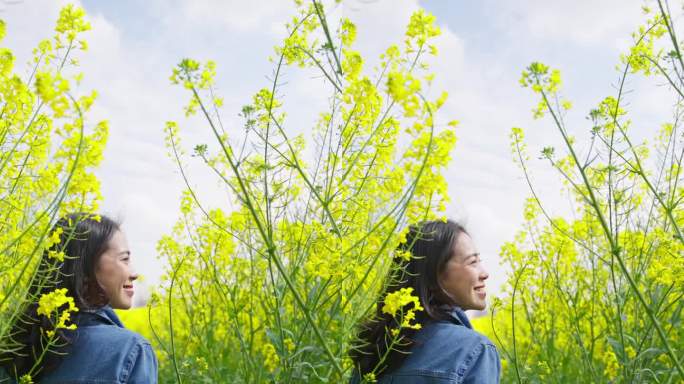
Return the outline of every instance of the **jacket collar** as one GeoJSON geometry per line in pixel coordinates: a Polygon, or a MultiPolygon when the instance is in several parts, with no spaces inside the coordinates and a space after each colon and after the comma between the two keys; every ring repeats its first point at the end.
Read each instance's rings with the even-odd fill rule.
{"type": "Polygon", "coordinates": [[[99,324],[103,324],[114,325],[119,327],[124,329],[124,327],[120,320],[114,311],[111,306],[107,305],[100,308],[93,310],[84,310],[79,316],[79,325],[84,326],[94,325],[99,324]]]}
{"type": "Polygon", "coordinates": [[[472,329],[473,328],[464,310],[457,306],[456,306],[452,308],[450,313],[449,313],[451,321],[457,324],[462,325],[470,329],[472,329]]]}

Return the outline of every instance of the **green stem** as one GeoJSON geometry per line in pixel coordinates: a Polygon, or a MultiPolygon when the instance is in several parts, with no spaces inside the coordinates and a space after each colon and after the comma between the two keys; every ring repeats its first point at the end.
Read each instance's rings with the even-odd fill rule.
{"type": "MultiPolygon", "coordinates": [[[[661,340],[666,348],[671,359],[681,376],[684,377],[684,370],[669,342],[661,326],[630,273],[620,253],[620,249],[608,226],[602,210],[598,201],[594,193],[594,188],[589,180],[584,168],[579,165],[578,158],[573,146],[569,138],[552,107],[548,99],[546,92],[542,89],[541,94],[546,105],[556,125],[559,130],[567,148],[576,164],[588,193],[590,200],[590,204],[597,215],[601,226],[607,239],[609,240],[611,254],[614,255],[623,274],[627,279],[631,287],[649,318],[654,325],[661,340]]],[[[542,86],[538,77],[536,82],[540,87],[542,86]]]]}
{"type": "Polygon", "coordinates": [[[326,37],[330,50],[335,60],[337,67],[337,73],[342,75],[342,70],[340,61],[335,51],[335,47],[330,33],[325,15],[323,11],[323,6],[316,1],[317,0],[312,0],[315,10],[326,37]]]}
{"type": "Polygon", "coordinates": [[[284,266],[275,251],[275,246],[269,237],[253,204],[250,193],[231,154],[211,118],[194,85],[191,90],[211,128],[237,180],[244,203],[254,220],[261,238],[264,240],[270,258],[275,262],[278,269],[286,284],[292,293],[298,305],[303,312],[307,320],[338,374],[342,375],[344,372],[326,342],[320,330],[317,326],[312,315],[308,309],[296,288],[287,274],[284,266]]]}
{"type": "Polygon", "coordinates": [[[676,56],[680,64],[680,68],[684,71],[684,63],[682,60],[682,56],[679,47],[679,45],[674,28],[669,12],[665,10],[662,0],[658,0],[658,3],[660,11],[667,28],[671,41],[676,53],[676,56]]]}
{"type": "Polygon", "coordinates": [[[170,339],[171,357],[173,364],[174,370],[178,383],[182,384],[182,380],[179,371],[176,357],[176,353],[174,339],[173,319],[172,302],[172,293],[177,273],[180,268],[182,264],[184,259],[182,259],[177,267],[176,267],[172,276],[168,293],[168,305],[169,325],[170,339]]]}

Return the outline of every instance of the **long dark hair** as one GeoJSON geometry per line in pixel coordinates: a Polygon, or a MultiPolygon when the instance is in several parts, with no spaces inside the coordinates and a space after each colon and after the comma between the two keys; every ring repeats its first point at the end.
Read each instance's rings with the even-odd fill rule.
{"type": "Polygon", "coordinates": [[[393,316],[382,311],[386,296],[403,288],[412,288],[424,310],[416,312],[416,322],[421,323],[448,319],[450,311],[455,305],[439,283],[439,276],[452,256],[455,243],[461,233],[467,234],[463,226],[453,221],[429,221],[410,226],[406,239],[398,248],[399,253],[408,251],[411,255],[409,260],[399,255],[395,256],[385,289],[376,306],[376,310],[371,318],[360,326],[356,343],[349,353],[357,371],[361,376],[371,372],[378,376],[398,368],[407,356],[409,350],[414,343],[413,338],[416,330],[409,327],[401,327],[393,316]],[[398,328],[398,342],[390,348],[391,341],[395,338],[393,334],[398,328]]]}
{"type": "MultiPolygon", "coordinates": [[[[52,316],[38,313],[38,301],[42,295],[61,289],[66,289],[66,295],[73,298],[75,306],[81,311],[94,309],[107,305],[108,299],[96,279],[96,267],[103,253],[107,251],[110,239],[120,228],[119,224],[106,216],[81,213],[74,213],[61,218],[54,226],[51,231],[52,244],[44,250],[38,269],[31,282],[28,292],[25,308],[14,322],[7,344],[15,346],[10,352],[3,353],[0,357],[0,363],[11,376],[19,377],[30,372],[34,380],[57,367],[70,344],[72,332],[63,328],[55,328],[56,319],[52,316]],[[54,332],[56,343],[46,351],[44,336],[45,332],[54,332]],[[38,363],[39,369],[34,368],[38,363]]],[[[66,310],[67,304],[63,304],[58,310],[66,310]]]]}

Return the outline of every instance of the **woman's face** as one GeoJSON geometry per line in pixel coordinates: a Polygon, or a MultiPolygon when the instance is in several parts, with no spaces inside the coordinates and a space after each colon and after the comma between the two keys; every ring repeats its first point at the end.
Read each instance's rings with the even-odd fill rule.
{"type": "Polygon", "coordinates": [[[463,310],[483,310],[486,306],[486,300],[485,281],[489,276],[482,264],[477,250],[471,238],[468,234],[461,232],[457,237],[454,247],[452,257],[449,259],[439,277],[439,280],[442,287],[463,310]]]}
{"type": "Polygon", "coordinates": [[[130,252],[126,238],[122,231],[117,230],[110,239],[107,251],[103,253],[96,267],[95,275],[98,282],[104,291],[108,299],[111,306],[116,309],[129,309],[132,305],[132,299],[134,292],[133,281],[137,279],[138,275],[133,271],[130,261],[130,252]]]}

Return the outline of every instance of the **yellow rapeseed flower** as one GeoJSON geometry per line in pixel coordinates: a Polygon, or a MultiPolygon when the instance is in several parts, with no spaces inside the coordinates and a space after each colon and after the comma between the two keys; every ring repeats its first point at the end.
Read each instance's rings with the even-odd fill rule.
{"type": "Polygon", "coordinates": [[[405,306],[412,303],[414,304],[414,309],[419,310],[423,309],[420,304],[418,297],[413,295],[413,287],[408,287],[406,288],[402,288],[396,291],[389,293],[386,297],[384,301],[384,305],[382,309],[382,312],[393,316],[401,309],[405,306]]]}
{"type": "Polygon", "coordinates": [[[272,373],[277,369],[280,361],[279,357],[275,348],[271,343],[265,343],[261,349],[262,354],[264,358],[264,365],[267,370],[272,373]]]}
{"type": "Polygon", "coordinates": [[[72,312],[77,312],[78,308],[75,306],[74,299],[67,295],[67,288],[61,288],[42,295],[39,300],[37,314],[49,317],[53,314],[57,314],[58,317],[53,329],[46,332],[47,336],[51,338],[57,329],[68,329],[72,330],[77,328],[75,324],[68,324],[66,323],[72,319],[70,317],[72,312]],[[67,307],[60,310],[65,304],[67,307]]]}
{"type": "Polygon", "coordinates": [[[57,227],[51,234],[49,240],[48,238],[47,247],[51,247],[56,244],[59,244],[61,241],[61,234],[63,233],[63,229],[61,227],[57,227]]]}
{"type": "Polygon", "coordinates": [[[61,288],[45,294],[41,296],[38,303],[39,307],[36,313],[48,316],[55,311],[65,304],[69,304],[69,308],[66,310],[71,310],[76,311],[78,310],[75,306],[73,298],[66,295],[68,289],[64,288],[61,288]]]}
{"type": "Polygon", "coordinates": [[[49,251],[48,252],[48,257],[52,259],[54,259],[60,262],[64,261],[65,255],[66,254],[62,251],[57,251],[51,250],[49,251]]]}
{"type": "MultiPolygon", "coordinates": [[[[401,328],[421,329],[421,325],[416,323],[412,324],[411,321],[415,319],[415,312],[423,310],[418,297],[413,295],[413,287],[406,287],[394,292],[389,293],[386,297],[383,305],[382,312],[390,315],[395,316],[399,313],[400,323],[401,328]],[[405,309],[409,304],[413,304],[412,308],[405,309]]],[[[395,330],[393,332],[393,336],[397,335],[399,331],[395,330]]]]}

